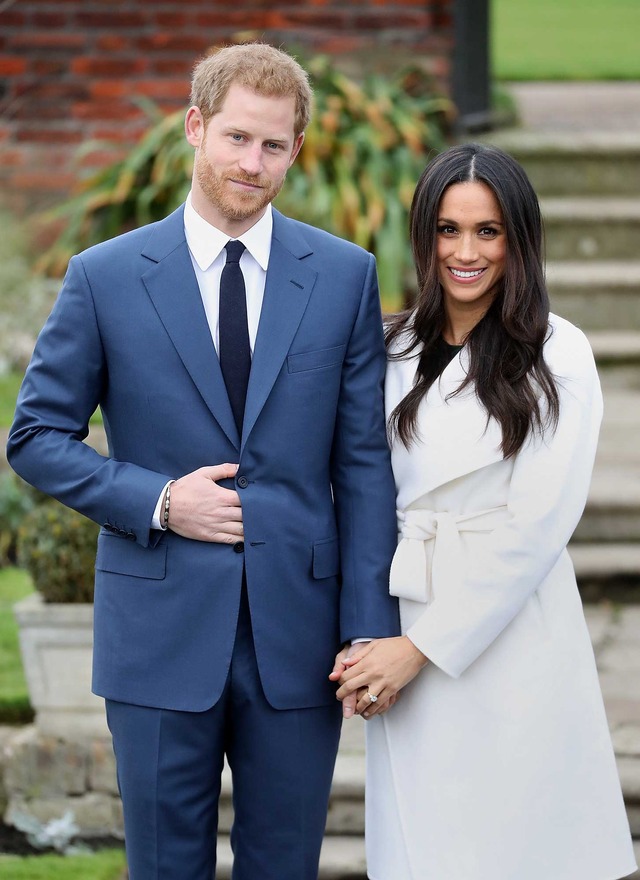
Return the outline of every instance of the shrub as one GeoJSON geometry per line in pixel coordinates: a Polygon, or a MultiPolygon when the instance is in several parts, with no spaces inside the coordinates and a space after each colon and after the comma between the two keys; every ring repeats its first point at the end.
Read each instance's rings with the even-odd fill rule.
{"type": "Polygon", "coordinates": [[[25,517],[38,503],[38,493],[14,474],[10,472],[0,473],[0,567],[14,565],[16,561],[16,547],[18,530],[25,517]]]}
{"type": "Polygon", "coordinates": [[[94,522],[55,501],[49,501],[34,508],[24,519],[19,529],[17,552],[18,564],[29,572],[36,588],[46,602],[79,603],[93,601],[94,568],[98,527],[94,522]]]}

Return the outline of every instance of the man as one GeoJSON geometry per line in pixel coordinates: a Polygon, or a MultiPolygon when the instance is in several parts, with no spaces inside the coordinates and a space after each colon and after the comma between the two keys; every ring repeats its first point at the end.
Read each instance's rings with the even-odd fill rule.
{"type": "Polygon", "coordinates": [[[342,715],[329,674],[337,651],[352,640],[398,634],[397,607],[387,593],[387,573],[396,542],[394,492],[381,400],[384,356],[374,259],[355,246],[282,216],[270,207],[302,145],[311,97],[306,74],[291,57],[267,45],[228,46],[203,60],[195,69],[185,130],[196,156],[188,203],[162,221],[90,249],[72,259],[60,296],[39,339],[22,388],[8,447],[9,460],[24,478],[102,524],[96,559],[94,691],[106,698],[124,807],[130,880],[212,880],[221,768],[226,754],[233,773],[235,821],[232,836],[235,880],[311,880],[315,878],[342,715]],[[98,404],[103,413],[110,454],[104,458],[84,443],[89,418],[98,404]]]}

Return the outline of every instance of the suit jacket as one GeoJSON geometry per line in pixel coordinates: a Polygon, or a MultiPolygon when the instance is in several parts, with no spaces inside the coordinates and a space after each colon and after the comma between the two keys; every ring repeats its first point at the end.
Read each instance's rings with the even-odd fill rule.
{"type": "Polygon", "coordinates": [[[96,561],[94,691],[108,698],[145,705],[200,712],[214,704],[223,689],[233,646],[243,571],[246,575],[258,664],[267,699],[277,708],[323,705],[335,700],[335,686],[327,681],[336,648],[351,637],[396,635],[397,607],[388,594],[388,568],[395,546],[394,492],[383,414],[384,353],[374,258],[358,247],[274,212],[273,238],[262,311],[253,358],[242,437],[238,436],[188,251],[181,207],[166,219],[97,246],[72,259],[58,300],[39,338],[20,393],[7,453],[12,466],[28,481],[101,524],[96,561]],[[205,465],[240,462],[235,484],[242,500],[245,547],[200,542],[150,530],[151,515],[165,482],[205,465]],[[90,416],[98,405],[102,410],[109,452],[105,458],[85,444],[90,416]]]}

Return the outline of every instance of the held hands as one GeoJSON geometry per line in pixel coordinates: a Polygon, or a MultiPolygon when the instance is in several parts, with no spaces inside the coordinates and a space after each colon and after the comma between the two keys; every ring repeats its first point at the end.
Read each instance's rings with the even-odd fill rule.
{"type": "MultiPolygon", "coordinates": [[[[347,660],[356,654],[363,647],[363,643],[358,643],[353,645],[344,647],[336,656],[333,669],[329,676],[330,681],[339,681],[347,668],[347,660]]],[[[354,714],[358,698],[355,692],[344,697],[342,701],[342,712],[345,719],[351,718],[354,714]]]]}
{"type": "MultiPolygon", "coordinates": [[[[350,655],[342,657],[345,651],[338,654],[333,672],[329,676],[331,680],[339,680],[341,685],[336,694],[337,698],[343,701],[343,705],[353,706],[355,696],[355,712],[366,718],[383,713],[389,709],[397,699],[398,691],[414,678],[429,660],[406,636],[371,641],[364,645],[352,646],[350,655]],[[367,694],[372,694],[377,697],[377,701],[372,702],[367,694]],[[339,661],[343,668],[342,674],[338,673],[339,661]],[[352,648],[361,649],[354,652],[352,648]]],[[[343,714],[348,717],[343,708],[343,714]]]]}
{"type": "MultiPolygon", "coordinates": [[[[333,669],[329,676],[329,680],[342,682],[344,672],[362,656],[362,650],[366,644],[361,642],[345,647],[336,657],[333,669]]],[[[343,715],[346,720],[359,713],[355,708],[368,691],[366,686],[341,698],[343,715]]],[[[399,695],[394,693],[386,702],[378,704],[376,714],[383,714],[394,705],[399,695]]],[[[363,718],[369,718],[368,712],[363,712],[363,718]]],[[[368,697],[365,701],[370,704],[368,697]]]]}
{"type": "Polygon", "coordinates": [[[203,467],[180,478],[172,484],[168,527],[177,534],[190,539],[211,542],[233,544],[243,539],[242,511],[238,494],[235,490],[227,489],[218,485],[217,481],[234,477],[239,465],[226,463],[208,467],[203,467]]]}

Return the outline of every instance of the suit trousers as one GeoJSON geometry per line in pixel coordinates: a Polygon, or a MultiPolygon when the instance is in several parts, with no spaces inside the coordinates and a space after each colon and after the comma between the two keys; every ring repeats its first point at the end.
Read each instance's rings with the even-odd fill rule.
{"type": "Polygon", "coordinates": [[[230,838],[234,856],[232,880],[317,880],[318,864],[341,725],[341,705],[278,711],[269,705],[262,690],[253,641],[247,593],[243,586],[235,643],[227,681],[221,699],[208,711],[191,713],[106,701],[107,717],[113,738],[119,785],[124,811],[126,849],[130,880],[211,880],[215,877],[218,810],[222,770],[225,753],[232,772],[234,820],[230,838]]]}

